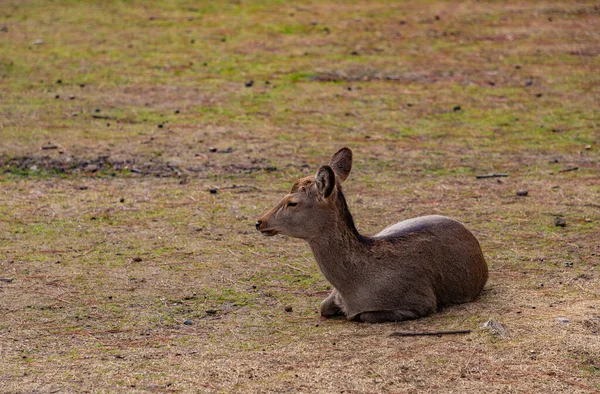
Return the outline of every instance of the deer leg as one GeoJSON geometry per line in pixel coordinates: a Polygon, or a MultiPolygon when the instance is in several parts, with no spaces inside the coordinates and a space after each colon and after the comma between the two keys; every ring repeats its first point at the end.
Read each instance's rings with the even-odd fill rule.
{"type": "Polygon", "coordinates": [[[325,317],[341,316],[345,315],[342,309],[342,301],[340,296],[336,289],[333,289],[327,298],[322,301],[320,307],[320,314],[325,317]]]}
{"type": "Polygon", "coordinates": [[[413,311],[407,310],[396,310],[392,311],[379,311],[363,312],[356,316],[353,320],[368,323],[393,322],[408,320],[417,318],[421,316],[413,311]]]}

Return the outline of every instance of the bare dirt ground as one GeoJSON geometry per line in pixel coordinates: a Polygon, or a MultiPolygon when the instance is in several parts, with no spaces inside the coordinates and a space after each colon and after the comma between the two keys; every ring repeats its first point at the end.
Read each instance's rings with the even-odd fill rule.
{"type": "Polygon", "coordinates": [[[592,1],[497,1],[441,2],[325,1],[288,4],[280,1],[154,2],[3,1],[0,10],[0,393],[145,392],[468,393],[599,393],[600,384],[600,6],[592,1]],[[284,195],[296,178],[313,172],[343,145],[353,148],[356,163],[344,188],[359,231],[369,235],[396,221],[424,214],[444,214],[462,221],[478,236],[491,271],[487,287],[476,302],[449,308],[427,318],[392,324],[367,325],[319,318],[318,305],[329,289],[304,242],[283,237],[263,238],[254,229],[254,221],[284,195]],[[472,330],[470,334],[435,337],[390,337],[394,331],[472,330]],[[490,173],[507,176],[477,178],[490,173]]]}

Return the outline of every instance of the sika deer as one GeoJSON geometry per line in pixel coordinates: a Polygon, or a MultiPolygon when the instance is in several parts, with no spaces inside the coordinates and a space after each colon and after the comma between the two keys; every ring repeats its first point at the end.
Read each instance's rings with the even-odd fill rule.
{"type": "Polygon", "coordinates": [[[303,239],[307,241],[324,276],[335,288],[321,304],[320,313],[326,317],[345,315],[348,320],[370,322],[398,321],[422,317],[434,313],[439,307],[471,301],[482,291],[488,276],[488,269],[477,238],[459,222],[443,216],[425,216],[403,221],[388,227],[373,237],[362,236],[356,229],[342,190],[342,184],[349,175],[352,165],[352,151],[348,148],[342,148],[332,158],[329,164],[322,166],[315,175],[296,180],[289,194],[256,222],[256,229],[266,236],[281,234],[303,239]]]}

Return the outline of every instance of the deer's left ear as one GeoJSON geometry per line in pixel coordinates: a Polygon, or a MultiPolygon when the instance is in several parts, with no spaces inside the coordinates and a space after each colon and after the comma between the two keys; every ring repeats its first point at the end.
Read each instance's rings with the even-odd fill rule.
{"type": "Polygon", "coordinates": [[[317,172],[315,179],[316,179],[316,184],[319,195],[324,198],[328,198],[331,194],[335,185],[335,174],[333,170],[330,166],[326,165],[320,168],[317,172]]]}
{"type": "Polygon", "coordinates": [[[352,152],[348,147],[344,147],[334,154],[331,159],[329,165],[333,170],[337,178],[340,183],[344,182],[348,176],[351,170],[352,166],[352,152]]]}

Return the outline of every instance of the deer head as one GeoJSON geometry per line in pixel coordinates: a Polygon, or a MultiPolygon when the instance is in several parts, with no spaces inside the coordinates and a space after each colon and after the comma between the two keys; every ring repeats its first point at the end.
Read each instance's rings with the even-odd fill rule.
{"type": "Polygon", "coordinates": [[[331,158],[330,163],[319,168],[316,175],[302,178],[295,182],[290,192],[274,207],[259,219],[256,223],[256,228],[264,235],[270,236],[281,234],[303,239],[310,239],[318,236],[325,231],[347,213],[346,203],[341,190],[341,185],[349,175],[352,167],[352,151],[346,147],[341,149],[331,158]]]}

